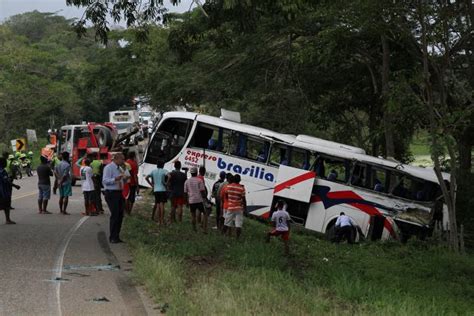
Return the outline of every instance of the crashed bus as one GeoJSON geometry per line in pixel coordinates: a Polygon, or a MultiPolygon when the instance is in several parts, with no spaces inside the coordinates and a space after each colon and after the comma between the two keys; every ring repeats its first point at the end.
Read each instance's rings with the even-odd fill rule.
{"type": "MultiPolygon", "coordinates": [[[[414,235],[421,237],[430,235],[435,226],[442,228],[447,228],[447,208],[443,201],[436,175],[432,169],[417,167],[367,155],[363,149],[304,135],[281,134],[267,129],[240,123],[240,117],[216,117],[188,112],[166,112],[151,137],[139,169],[139,181],[141,186],[149,186],[145,178],[156,166],[158,160],[165,161],[166,170],[172,170],[174,161],[179,160],[185,168],[196,166],[205,166],[207,171],[205,175],[208,192],[221,171],[241,174],[241,183],[246,186],[247,214],[268,219],[276,198],[286,199],[289,212],[293,220],[307,229],[325,234],[330,238],[334,233],[336,219],[341,211],[350,216],[357,225],[357,238],[405,240],[414,235]]],[[[449,174],[444,173],[444,180],[449,182],[449,174]]]]}

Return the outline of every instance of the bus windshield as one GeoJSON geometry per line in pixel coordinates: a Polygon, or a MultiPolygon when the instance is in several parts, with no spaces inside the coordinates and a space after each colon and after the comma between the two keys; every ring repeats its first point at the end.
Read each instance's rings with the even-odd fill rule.
{"type": "Polygon", "coordinates": [[[174,158],[182,149],[189,135],[193,122],[192,120],[184,119],[170,118],[162,122],[150,143],[145,161],[147,163],[155,164],[159,161],[167,162],[174,158]]]}

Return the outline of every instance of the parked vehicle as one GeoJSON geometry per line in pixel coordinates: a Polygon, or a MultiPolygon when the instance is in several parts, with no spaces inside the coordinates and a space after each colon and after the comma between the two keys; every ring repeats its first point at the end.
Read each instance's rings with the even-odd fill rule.
{"type": "MultiPolygon", "coordinates": [[[[109,121],[115,125],[119,136],[124,135],[131,132],[134,128],[140,124],[140,120],[139,116],[138,111],[134,110],[122,110],[116,111],[109,112],[109,121]]],[[[141,132],[136,134],[130,138],[130,143],[135,144],[144,136],[141,132]]]]}
{"type": "Polygon", "coordinates": [[[70,153],[72,173],[72,181],[74,185],[77,179],[81,179],[80,169],[76,164],[77,160],[84,156],[86,154],[92,154],[99,159],[107,163],[111,160],[111,149],[118,135],[115,125],[111,123],[104,123],[100,124],[96,123],[87,123],[89,124],[77,125],[67,125],[60,128],[57,146],[57,152],[62,152],[66,151],[70,153]]]}

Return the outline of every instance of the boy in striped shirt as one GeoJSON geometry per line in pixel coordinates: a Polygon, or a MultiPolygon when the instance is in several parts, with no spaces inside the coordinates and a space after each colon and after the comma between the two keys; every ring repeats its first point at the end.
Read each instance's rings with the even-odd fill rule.
{"type": "Polygon", "coordinates": [[[244,211],[246,208],[245,187],[240,184],[241,179],[240,175],[237,174],[232,177],[232,181],[222,189],[222,194],[227,202],[227,207],[226,211],[224,215],[224,225],[223,232],[224,234],[228,232],[229,237],[230,235],[230,231],[229,227],[236,227],[236,234],[238,239],[241,234],[243,221],[244,211]]]}

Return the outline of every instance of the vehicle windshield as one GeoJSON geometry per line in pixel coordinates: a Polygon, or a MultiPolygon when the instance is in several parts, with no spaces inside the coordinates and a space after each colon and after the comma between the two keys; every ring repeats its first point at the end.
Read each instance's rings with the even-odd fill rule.
{"type": "Polygon", "coordinates": [[[116,127],[118,130],[122,130],[127,129],[132,126],[132,123],[114,123],[116,127]]]}
{"type": "Polygon", "coordinates": [[[192,126],[192,120],[180,119],[171,118],[163,122],[154,136],[148,148],[148,151],[144,162],[155,164],[160,160],[165,162],[169,161],[178,154],[183,147],[189,135],[190,130],[192,126]]]}

